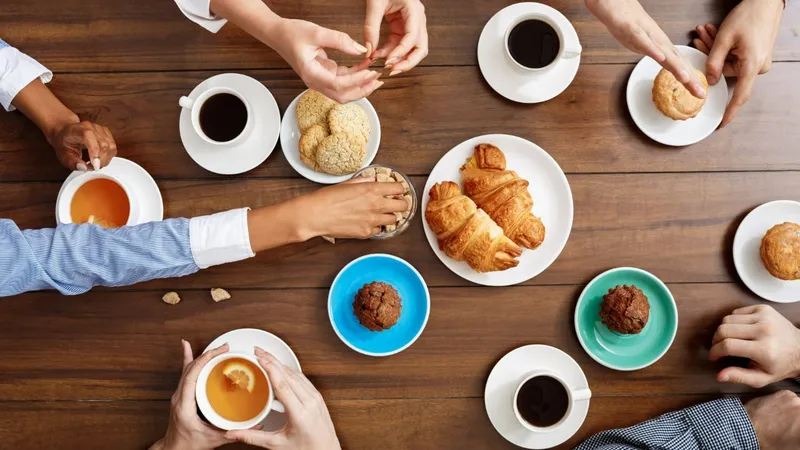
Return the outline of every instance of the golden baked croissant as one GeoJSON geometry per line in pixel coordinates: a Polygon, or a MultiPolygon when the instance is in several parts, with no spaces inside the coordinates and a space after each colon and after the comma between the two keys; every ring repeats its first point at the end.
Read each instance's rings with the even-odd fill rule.
{"type": "Polygon", "coordinates": [[[458,261],[465,261],[470,267],[479,272],[501,271],[518,266],[518,262],[515,258],[521,255],[522,249],[504,235],[502,230],[484,211],[480,210],[472,200],[462,194],[458,184],[447,181],[434,185],[430,192],[430,198],[425,213],[426,220],[432,231],[436,234],[441,250],[450,257],[458,261]]]}
{"type": "Polygon", "coordinates": [[[495,221],[504,231],[505,235],[520,246],[533,249],[539,246],[545,238],[545,227],[541,220],[532,214],[533,200],[528,189],[529,182],[519,177],[514,171],[506,170],[506,163],[504,155],[500,149],[490,144],[480,144],[475,147],[475,153],[461,168],[462,184],[465,194],[469,197],[495,221]]]}

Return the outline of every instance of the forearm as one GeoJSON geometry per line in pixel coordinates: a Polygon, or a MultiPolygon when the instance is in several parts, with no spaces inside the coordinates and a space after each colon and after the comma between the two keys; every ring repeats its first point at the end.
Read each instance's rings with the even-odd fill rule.
{"type": "Polygon", "coordinates": [[[275,13],[261,0],[210,0],[210,7],[211,12],[232,22],[257,39],[270,47],[274,47],[274,32],[276,25],[282,18],[275,13]]]}
{"type": "Polygon", "coordinates": [[[296,199],[287,202],[250,211],[248,215],[248,226],[251,248],[256,252],[270,249],[293,243],[305,241],[316,236],[304,222],[302,213],[296,199]]]}
{"type": "Polygon", "coordinates": [[[655,419],[624,429],[606,431],[596,434],[578,446],[575,450],[698,450],[703,449],[758,450],[758,441],[748,415],[737,398],[725,398],[666,414],[655,419]]]}
{"type": "Polygon", "coordinates": [[[58,131],[68,124],[78,123],[80,121],[77,115],[68,108],[37,78],[20,91],[12,101],[13,105],[39,127],[51,143],[58,131]]]}

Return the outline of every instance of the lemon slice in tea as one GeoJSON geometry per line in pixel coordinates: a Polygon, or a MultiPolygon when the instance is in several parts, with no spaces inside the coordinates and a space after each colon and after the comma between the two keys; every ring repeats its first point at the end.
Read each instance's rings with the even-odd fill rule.
{"type": "Polygon", "coordinates": [[[226,365],[223,370],[223,375],[228,378],[231,384],[241,389],[246,389],[247,391],[252,393],[255,386],[255,375],[251,367],[239,362],[233,362],[226,365]]]}

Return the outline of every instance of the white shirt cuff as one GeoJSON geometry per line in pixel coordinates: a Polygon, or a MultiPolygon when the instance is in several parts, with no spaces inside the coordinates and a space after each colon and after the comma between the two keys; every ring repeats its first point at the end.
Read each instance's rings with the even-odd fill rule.
{"type": "Polygon", "coordinates": [[[249,208],[242,208],[205,216],[197,217],[190,219],[190,244],[195,263],[202,269],[217,265],[243,260],[254,256],[250,243],[248,225],[248,214],[249,208]]]}
{"type": "Polygon", "coordinates": [[[11,104],[13,100],[20,91],[37,78],[40,78],[43,83],[48,83],[52,78],[52,74],[48,69],[32,58],[13,47],[8,46],[0,48],[0,103],[6,111],[11,111],[15,110],[14,106],[11,104]]]}
{"type": "Polygon", "coordinates": [[[212,33],[216,33],[227,23],[226,19],[214,15],[210,10],[210,0],[175,0],[175,2],[183,14],[192,21],[198,24],[212,33]]]}

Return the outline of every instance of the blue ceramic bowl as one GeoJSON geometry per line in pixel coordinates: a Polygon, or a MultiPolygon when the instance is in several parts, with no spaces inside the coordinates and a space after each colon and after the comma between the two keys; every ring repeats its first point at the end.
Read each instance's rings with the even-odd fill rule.
{"type": "Polygon", "coordinates": [[[607,367],[622,371],[638,370],[653,364],[665,354],[672,344],[677,333],[678,313],[675,301],[667,286],[655,276],[641,269],[623,267],[607,271],[599,275],[588,284],[581,294],[575,312],[575,327],[581,345],[594,360],[607,367]],[[640,334],[624,335],[609,330],[602,322],[599,313],[604,294],[617,285],[634,285],[643,291],[647,298],[650,306],[649,320],[640,334]]]}
{"type": "Polygon", "coordinates": [[[336,277],[329,292],[328,305],[329,316],[333,329],[341,340],[353,350],[366,355],[379,357],[392,355],[400,352],[409,347],[421,334],[428,320],[430,309],[430,296],[425,281],[416,269],[407,262],[397,257],[386,254],[372,254],[355,259],[342,269],[336,277]],[[398,292],[402,302],[402,311],[398,321],[392,328],[382,331],[372,331],[360,324],[354,313],[353,304],[357,291],[365,285],[374,281],[384,282],[393,286],[398,292]]]}

